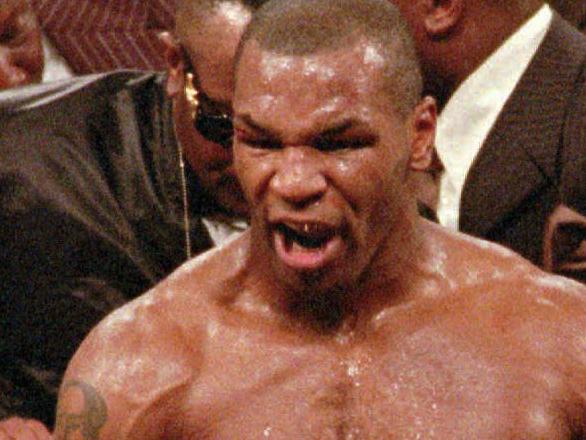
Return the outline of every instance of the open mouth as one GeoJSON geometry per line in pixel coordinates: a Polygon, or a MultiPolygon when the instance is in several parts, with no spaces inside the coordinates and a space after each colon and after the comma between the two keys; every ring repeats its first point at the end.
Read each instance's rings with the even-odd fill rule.
{"type": "Polygon", "coordinates": [[[318,223],[280,223],[275,226],[274,233],[275,248],[282,261],[288,266],[296,269],[305,270],[317,269],[326,265],[342,252],[343,248],[343,241],[337,229],[318,223]]]}
{"type": "Polygon", "coordinates": [[[334,235],[334,231],[330,229],[324,228],[314,224],[305,223],[301,225],[291,225],[281,224],[277,225],[277,230],[285,237],[286,243],[289,247],[296,245],[302,248],[317,249],[324,246],[334,235]]]}

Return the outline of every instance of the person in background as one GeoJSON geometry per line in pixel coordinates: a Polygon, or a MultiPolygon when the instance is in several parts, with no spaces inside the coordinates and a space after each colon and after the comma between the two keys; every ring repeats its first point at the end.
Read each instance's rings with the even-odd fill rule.
{"type": "Polygon", "coordinates": [[[42,37],[43,52],[45,63],[42,80],[44,82],[56,81],[73,77],[75,74],[67,61],[57,50],[48,37],[43,32],[42,37]]]}
{"type": "Polygon", "coordinates": [[[557,210],[567,208],[578,217],[586,214],[586,87],[586,37],[555,13],[542,0],[448,0],[437,2],[422,0],[392,0],[402,11],[410,24],[423,67],[427,91],[438,98],[441,110],[438,121],[437,150],[444,169],[439,179],[438,219],[442,225],[505,245],[535,263],[555,272],[586,281],[586,229],[575,222],[575,217],[564,216],[567,221],[551,223],[557,210]]]}
{"type": "Polygon", "coordinates": [[[430,166],[436,117],[434,99],[421,97],[421,76],[408,29],[396,7],[385,0],[275,0],[258,9],[242,39],[235,66],[234,115],[234,165],[251,210],[251,229],[229,244],[185,265],[148,293],[111,314],[91,332],[70,363],[60,393],[55,439],[92,438],[124,440],[189,439],[522,439],[579,439],[586,434],[586,286],[544,272],[504,247],[448,230],[419,217],[411,176],[430,166]]]}
{"type": "Polygon", "coordinates": [[[53,426],[56,396],[65,366],[88,331],[106,314],[158,283],[181,263],[246,228],[247,206],[233,172],[231,144],[232,59],[241,33],[262,0],[179,0],[175,35],[164,34],[166,74],[117,71],[0,93],[0,298],[0,417],[18,416],[36,419],[53,426]]]}
{"type": "Polygon", "coordinates": [[[41,81],[44,63],[40,29],[34,13],[26,0],[3,0],[0,4],[0,90],[36,83],[41,81]]]}

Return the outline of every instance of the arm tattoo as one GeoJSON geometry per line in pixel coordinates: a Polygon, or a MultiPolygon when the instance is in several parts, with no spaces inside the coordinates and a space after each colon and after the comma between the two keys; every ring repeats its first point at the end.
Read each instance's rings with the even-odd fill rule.
{"type": "Polygon", "coordinates": [[[63,439],[67,440],[76,433],[80,433],[83,440],[98,440],[100,431],[104,425],[107,419],[107,407],[105,402],[95,388],[88,384],[80,381],[69,381],[63,385],[63,393],[70,389],[78,389],[83,397],[83,409],[78,413],[74,413],[58,410],[57,422],[58,426],[57,432],[61,434],[63,439]]]}

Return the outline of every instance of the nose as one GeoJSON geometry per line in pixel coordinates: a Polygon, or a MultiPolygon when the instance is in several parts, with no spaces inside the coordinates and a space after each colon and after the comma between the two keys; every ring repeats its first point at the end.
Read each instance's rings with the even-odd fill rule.
{"type": "Polygon", "coordinates": [[[277,171],[273,176],[270,183],[271,190],[285,201],[296,206],[304,206],[317,201],[325,194],[328,185],[327,180],[323,173],[323,159],[319,157],[319,152],[307,147],[302,147],[294,146],[292,147],[286,147],[282,152],[283,155],[277,171]]]}

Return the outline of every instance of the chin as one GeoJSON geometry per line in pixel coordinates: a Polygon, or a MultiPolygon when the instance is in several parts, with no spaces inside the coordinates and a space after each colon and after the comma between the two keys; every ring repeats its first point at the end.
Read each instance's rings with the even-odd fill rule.
{"type": "Polygon", "coordinates": [[[349,276],[353,271],[349,268],[341,269],[335,266],[326,267],[316,270],[300,271],[294,270],[276,261],[274,272],[277,278],[277,283],[279,284],[290,293],[292,293],[300,299],[312,300],[320,297],[343,294],[348,291],[355,282],[349,276]]]}

